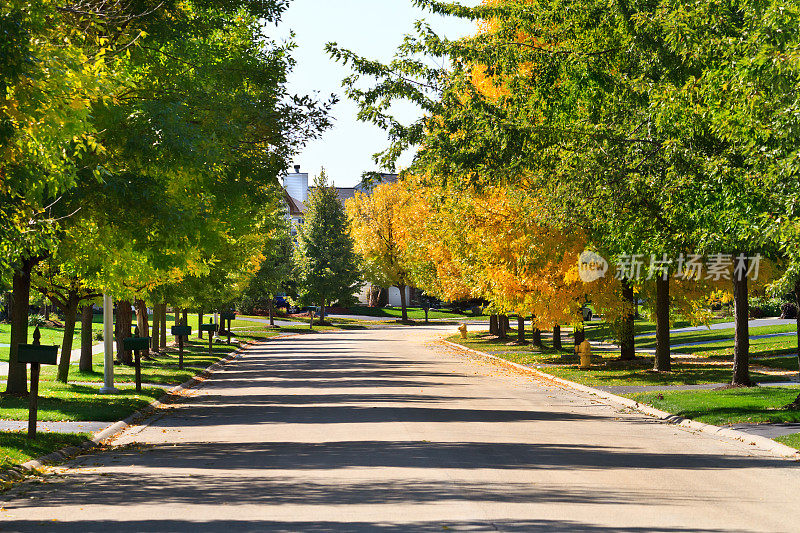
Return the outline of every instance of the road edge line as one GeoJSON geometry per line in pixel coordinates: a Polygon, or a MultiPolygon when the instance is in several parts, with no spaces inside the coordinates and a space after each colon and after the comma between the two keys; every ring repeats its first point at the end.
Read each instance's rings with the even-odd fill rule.
{"type": "Polygon", "coordinates": [[[768,438],[750,434],[737,430],[704,423],[685,418],[615,394],[558,377],[524,365],[517,363],[446,340],[442,339],[445,344],[515,368],[578,391],[585,392],[603,399],[635,410],[668,423],[710,434],[721,436],[755,446],[761,451],[768,452],[774,456],[800,461],[800,450],[788,446],[768,438]]]}

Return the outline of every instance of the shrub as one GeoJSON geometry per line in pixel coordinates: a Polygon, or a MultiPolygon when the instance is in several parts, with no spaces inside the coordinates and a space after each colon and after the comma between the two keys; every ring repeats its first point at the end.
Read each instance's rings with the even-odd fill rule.
{"type": "Polygon", "coordinates": [[[783,300],[775,298],[754,297],[749,299],[750,315],[752,318],[773,317],[777,317],[781,315],[782,311],[783,300]]]}
{"type": "Polygon", "coordinates": [[[797,319],[798,309],[796,304],[791,302],[785,302],[781,307],[781,312],[780,319],[797,319]]]}
{"type": "Polygon", "coordinates": [[[36,315],[29,315],[28,320],[28,325],[34,327],[41,327],[46,325],[46,320],[44,316],[38,314],[36,315]]]}

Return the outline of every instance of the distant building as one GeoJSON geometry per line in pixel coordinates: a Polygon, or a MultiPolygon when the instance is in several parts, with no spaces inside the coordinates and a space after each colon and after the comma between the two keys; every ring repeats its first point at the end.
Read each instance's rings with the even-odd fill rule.
{"type": "MultiPolygon", "coordinates": [[[[294,173],[287,173],[283,179],[283,185],[285,192],[285,200],[290,218],[294,224],[299,224],[303,223],[309,194],[315,187],[309,187],[309,177],[308,173],[300,172],[300,165],[294,165],[294,173]]],[[[359,185],[354,187],[334,187],[342,204],[347,200],[355,196],[356,192],[360,192],[369,194],[370,190],[359,185]]],[[[381,183],[389,183],[398,180],[398,174],[381,174],[381,183]]]]}
{"type": "MultiPolygon", "coordinates": [[[[309,194],[315,187],[309,187],[309,175],[300,171],[300,165],[294,165],[294,173],[288,173],[284,176],[283,183],[285,194],[284,199],[287,206],[288,216],[292,223],[292,236],[296,235],[296,226],[303,223],[309,194]]],[[[343,205],[346,200],[355,196],[356,192],[370,194],[370,190],[359,185],[354,187],[334,187],[337,192],[340,201],[343,205]]],[[[395,287],[389,287],[388,292],[389,305],[400,307],[400,291],[395,287]]],[[[399,179],[397,174],[381,173],[381,183],[390,183],[399,179]]],[[[358,296],[361,303],[366,305],[369,286],[365,287],[358,296]]],[[[410,304],[412,290],[409,286],[407,290],[407,300],[410,304]]]]}

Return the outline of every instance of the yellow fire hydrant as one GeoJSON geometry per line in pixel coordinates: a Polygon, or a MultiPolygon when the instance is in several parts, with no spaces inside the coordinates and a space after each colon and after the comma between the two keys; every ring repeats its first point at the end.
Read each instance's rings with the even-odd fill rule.
{"type": "Polygon", "coordinates": [[[466,323],[462,323],[458,328],[459,333],[460,332],[462,340],[463,339],[467,339],[467,325],[466,323]]]}
{"type": "Polygon", "coordinates": [[[591,346],[588,340],[584,340],[578,347],[578,353],[580,357],[580,369],[589,369],[591,366],[591,346]]]}

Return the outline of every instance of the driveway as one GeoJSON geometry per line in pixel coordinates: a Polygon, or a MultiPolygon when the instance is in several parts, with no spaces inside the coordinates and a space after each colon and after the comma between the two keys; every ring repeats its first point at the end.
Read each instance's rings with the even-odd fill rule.
{"type": "Polygon", "coordinates": [[[681,429],[605,404],[585,394],[563,389],[431,342],[454,327],[419,327],[345,331],[277,340],[255,346],[204,383],[183,401],[120,435],[115,449],[83,456],[58,469],[42,483],[21,483],[2,496],[0,531],[185,531],[189,532],[298,531],[440,532],[445,531],[576,532],[658,532],[799,531],[800,517],[791,510],[797,506],[800,469],[796,463],[767,456],[749,446],[681,429]]]}

